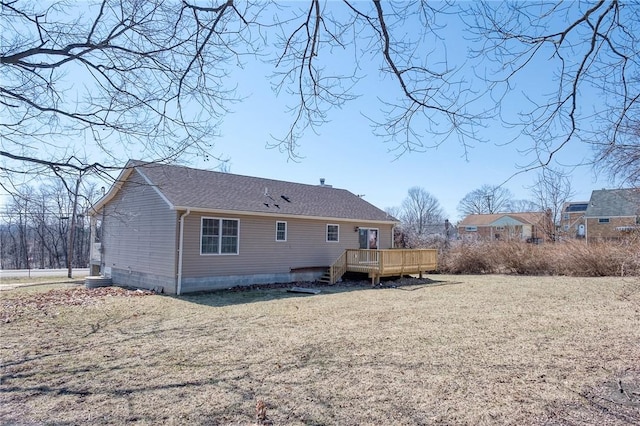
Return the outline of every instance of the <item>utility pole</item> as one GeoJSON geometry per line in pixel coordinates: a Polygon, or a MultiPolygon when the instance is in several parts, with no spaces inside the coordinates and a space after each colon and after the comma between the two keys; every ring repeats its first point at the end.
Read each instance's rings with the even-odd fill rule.
{"type": "Polygon", "coordinates": [[[493,195],[491,194],[486,194],[485,197],[487,201],[487,206],[488,214],[493,214],[492,201],[493,195]]]}

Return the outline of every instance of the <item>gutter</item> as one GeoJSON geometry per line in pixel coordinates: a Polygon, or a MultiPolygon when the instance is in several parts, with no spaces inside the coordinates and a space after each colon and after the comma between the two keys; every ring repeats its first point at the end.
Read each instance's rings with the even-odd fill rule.
{"type": "Polygon", "coordinates": [[[184,236],[184,219],[191,213],[191,209],[187,209],[180,217],[179,245],[178,271],[177,280],[177,285],[176,294],[181,296],[182,284],[182,280],[183,258],[184,236]]]}

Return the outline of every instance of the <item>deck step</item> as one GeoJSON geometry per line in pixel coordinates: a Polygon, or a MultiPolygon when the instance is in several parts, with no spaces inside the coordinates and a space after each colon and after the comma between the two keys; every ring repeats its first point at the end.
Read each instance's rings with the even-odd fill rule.
{"type": "Polygon", "coordinates": [[[331,284],[331,277],[330,272],[328,269],[317,281],[325,283],[331,284]]]}

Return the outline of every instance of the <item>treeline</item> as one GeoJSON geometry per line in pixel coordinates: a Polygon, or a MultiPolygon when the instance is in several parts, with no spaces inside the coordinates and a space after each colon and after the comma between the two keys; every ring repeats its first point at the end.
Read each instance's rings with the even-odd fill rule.
{"type": "Polygon", "coordinates": [[[21,192],[12,194],[11,199],[5,204],[0,212],[0,269],[25,269],[64,268],[68,266],[68,259],[71,259],[71,267],[88,267],[90,252],[90,222],[87,212],[92,202],[102,195],[94,186],[84,187],[80,186],[77,196],[61,184],[44,185],[38,188],[26,187],[21,192]],[[74,203],[76,208],[74,213],[74,203]]]}

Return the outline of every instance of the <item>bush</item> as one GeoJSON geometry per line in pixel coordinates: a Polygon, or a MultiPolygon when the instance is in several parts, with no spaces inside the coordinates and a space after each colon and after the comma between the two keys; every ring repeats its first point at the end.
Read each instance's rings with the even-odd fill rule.
{"type": "Polygon", "coordinates": [[[583,242],[572,242],[555,245],[555,256],[557,260],[557,273],[562,275],[575,276],[640,276],[640,260],[638,253],[640,246],[637,241],[623,241],[615,243],[606,242],[587,244],[583,242]]]}
{"type": "Polygon", "coordinates": [[[553,269],[548,256],[545,256],[545,246],[524,243],[517,241],[510,241],[508,242],[499,242],[495,247],[496,255],[493,256],[498,262],[498,268],[504,273],[512,273],[524,275],[548,275],[552,273],[553,269]]]}
{"type": "Polygon", "coordinates": [[[538,245],[515,241],[457,242],[441,252],[439,263],[439,270],[444,273],[467,274],[501,273],[531,275],[603,276],[640,276],[640,237],[614,242],[588,243],[579,240],[538,245]]]}
{"type": "Polygon", "coordinates": [[[497,272],[494,267],[495,263],[491,258],[490,253],[486,250],[490,245],[480,242],[475,243],[462,243],[441,252],[439,263],[439,269],[443,272],[457,274],[474,274],[493,273],[497,272]]]}

